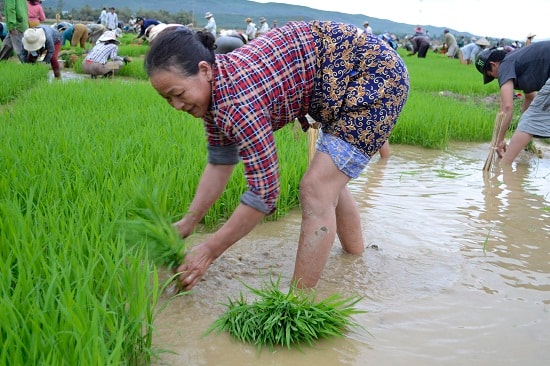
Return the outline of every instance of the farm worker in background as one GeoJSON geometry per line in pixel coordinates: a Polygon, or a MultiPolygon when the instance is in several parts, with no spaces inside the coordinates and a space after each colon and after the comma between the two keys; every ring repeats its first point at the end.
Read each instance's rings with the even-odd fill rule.
{"type": "Polygon", "coordinates": [[[88,29],[86,25],[82,24],[70,25],[67,28],[66,23],[60,23],[57,28],[62,34],[62,41],[61,43],[63,47],[68,40],[72,47],[80,46],[82,48],[86,48],[86,43],[88,39],[88,29]]]}
{"type": "Polygon", "coordinates": [[[106,27],[104,25],[100,24],[92,23],[90,23],[86,25],[88,33],[88,41],[94,46],[102,34],[106,31],[106,27]]]}
{"type": "Polygon", "coordinates": [[[462,64],[471,64],[475,63],[475,60],[478,54],[484,49],[490,46],[490,42],[486,38],[482,38],[478,39],[479,40],[472,39],[470,43],[459,49],[459,59],[462,64]]]}
{"type": "Polygon", "coordinates": [[[157,20],[153,19],[145,19],[142,17],[137,16],[136,20],[136,24],[140,26],[140,30],[138,34],[135,38],[136,39],[141,39],[139,38],[145,39],[149,36],[146,33],[147,29],[151,30],[153,26],[155,26],[161,24],[161,22],[157,20]]]}
{"type": "Polygon", "coordinates": [[[117,38],[117,35],[115,31],[106,31],[98,40],[99,43],[95,45],[82,62],[82,66],[84,73],[89,74],[94,78],[98,76],[108,77],[112,77],[117,70],[125,63],[131,62],[131,58],[118,56],[118,46],[120,43],[117,38]]]}
{"type": "Polygon", "coordinates": [[[268,32],[269,28],[269,27],[265,18],[264,17],[260,17],[259,19],[261,25],[257,33],[258,36],[264,34],[268,32]]]}
{"type": "Polygon", "coordinates": [[[44,11],[40,0],[27,0],[28,19],[29,27],[35,27],[37,26],[46,19],[44,11]]]}
{"type": "Polygon", "coordinates": [[[208,32],[209,32],[215,37],[217,36],[216,27],[216,23],[212,13],[210,12],[206,12],[205,15],[205,19],[207,19],[207,23],[204,29],[208,32]]]}
{"type": "Polygon", "coordinates": [[[61,34],[53,28],[48,26],[41,25],[37,27],[28,29],[24,32],[24,36],[22,40],[23,48],[19,56],[22,63],[35,63],[39,61],[50,64],[56,79],[61,79],[60,66],[58,60],[58,56],[61,46],[61,34]]]}
{"type": "Polygon", "coordinates": [[[114,30],[118,28],[118,16],[116,12],[114,7],[110,7],[108,13],[107,11],[106,20],[106,25],[107,30],[114,30]]]}
{"type": "Polygon", "coordinates": [[[280,172],[274,132],[298,119],[304,132],[310,128],[306,114],[322,125],[316,152],[300,184],[300,201],[303,214],[293,280],[299,287],[316,287],[337,234],[345,251],[359,255],[364,251],[359,212],[347,184],[351,179],[356,178],[388,138],[407,99],[409,87],[409,76],[403,60],[387,43],[364,33],[352,25],[323,21],[306,22],[290,22],[225,55],[214,53],[214,37],[205,32],[194,32],[184,27],[160,33],[151,46],[144,63],[152,85],[173,108],[203,119],[208,140],[208,160],[195,195],[186,215],[175,224],[182,238],[188,237],[223,191],[237,163],[243,162],[248,189],[242,196],[239,205],[225,224],[205,241],[193,248],[178,269],[183,287],[189,289],[196,285],[216,258],[260,223],[265,216],[275,213],[280,189],[280,172]]]}
{"type": "Polygon", "coordinates": [[[450,33],[448,29],[444,29],[444,43],[446,50],[447,48],[446,56],[450,58],[454,58],[456,55],[458,51],[458,45],[456,39],[453,34],[450,33]]]}
{"type": "Polygon", "coordinates": [[[106,7],[103,7],[100,14],[98,21],[98,24],[100,24],[106,27],[107,21],[107,11],[106,7]]]}
{"type": "Polygon", "coordinates": [[[245,33],[248,41],[250,41],[255,38],[256,38],[256,33],[257,31],[256,24],[251,21],[253,20],[249,17],[247,18],[246,19],[247,27],[245,33]]]}
{"type": "Polygon", "coordinates": [[[273,20],[272,28],[277,28],[278,26],[278,20],[274,19],[276,20],[273,20]]]}
{"type": "Polygon", "coordinates": [[[414,35],[409,37],[409,41],[411,42],[412,47],[412,51],[408,53],[408,57],[416,54],[418,58],[425,58],[428,50],[430,46],[430,38],[423,32],[421,27],[416,27],[414,35]]]}
{"type": "Polygon", "coordinates": [[[533,39],[536,35],[534,33],[530,32],[527,36],[527,38],[526,36],[525,46],[530,45],[532,44],[533,40],[533,39]]]}
{"type": "Polygon", "coordinates": [[[550,77],[550,41],[534,43],[528,47],[524,47],[509,53],[499,49],[490,49],[483,51],[479,54],[475,64],[478,71],[484,75],[485,84],[498,77],[501,97],[500,110],[506,114],[498,139],[497,153],[501,158],[501,163],[511,164],[520,152],[531,140],[533,136],[549,138],[550,134],[550,77]],[[505,135],[513,116],[514,98],[514,89],[523,91],[525,95],[522,107],[522,113],[516,130],[511,139],[508,147],[504,141],[505,135]]]}
{"type": "Polygon", "coordinates": [[[369,24],[369,21],[367,20],[366,20],[363,25],[363,29],[366,33],[370,34],[374,33],[372,32],[372,28],[369,24]]]}
{"type": "Polygon", "coordinates": [[[0,61],[9,59],[14,53],[19,56],[23,48],[22,45],[23,32],[28,28],[28,15],[27,4],[25,0],[5,0],[4,5],[4,13],[6,26],[8,34],[3,41],[0,51],[0,61]]]}

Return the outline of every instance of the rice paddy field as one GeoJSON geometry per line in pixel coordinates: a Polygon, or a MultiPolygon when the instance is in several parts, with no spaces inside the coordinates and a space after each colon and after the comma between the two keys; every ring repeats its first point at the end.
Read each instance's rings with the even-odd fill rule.
{"type": "MultiPolygon", "coordinates": [[[[174,301],[184,302],[188,294],[182,293],[175,298],[167,297],[164,291],[169,280],[160,264],[154,262],[146,248],[146,240],[133,239],[126,224],[145,206],[154,207],[156,220],[164,225],[173,222],[186,212],[206,161],[206,145],[202,122],[172,109],[151,87],[143,70],[143,55],[148,48],[125,39],[118,54],[132,56],[133,60],[115,79],[93,80],[80,74],[79,61],[73,58],[73,67],[65,69],[63,80],[51,80],[50,70],[45,65],[21,65],[11,61],[0,63],[0,238],[0,365],[138,365],[158,363],[171,346],[155,339],[159,313],[174,301]]],[[[456,144],[484,144],[491,140],[495,115],[498,110],[498,85],[483,85],[481,76],[474,68],[435,54],[429,54],[427,59],[403,56],[411,76],[411,94],[390,140],[395,150],[406,147],[428,151],[446,151],[456,144]]],[[[277,213],[268,220],[285,220],[298,205],[298,185],[307,165],[307,136],[292,125],[275,133],[281,164],[282,191],[277,213]]],[[[205,235],[225,221],[238,203],[245,186],[240,166],[234,173],[226,191],[202,222],[199,233],[205,235]]],[[[449,172],[441,169],[440,174],[448,176],[449,172]]]]}

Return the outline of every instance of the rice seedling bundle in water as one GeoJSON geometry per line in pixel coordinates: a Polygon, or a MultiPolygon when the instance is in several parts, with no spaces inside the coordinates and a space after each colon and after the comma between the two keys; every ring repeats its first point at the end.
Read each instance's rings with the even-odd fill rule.
{"type": "Polygon", "coordinates": [[[229,299],[226,305],[227,311],[213,323],[206,333],[227,331],[233,337],[243,342],[257,346],[258,350],[267,345],[271,350],[275,345],[300,348],[303,344],[311,345],[319,339],[335,336],[342,336],[348,327],[361,327],[352,319],[352,315],[365,312],[354,307],[362,298],[355,296],[345,298],[338,294],[334,294],[319,302],[315,302],[315,293],[291,287],[286,294],[279,290],[280,279],[257,289],[244,285],[258,298],[250,304],[241,293],[239,298],[233,300],[229,299]]]}

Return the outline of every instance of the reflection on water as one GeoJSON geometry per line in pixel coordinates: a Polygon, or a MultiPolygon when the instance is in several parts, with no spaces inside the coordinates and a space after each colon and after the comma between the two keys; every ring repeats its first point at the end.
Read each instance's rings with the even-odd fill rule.
{"type": "Polygon", "coordinates": [[[205,279],[191,294],[174,300],[158,318],[155,344],[176,353],[163,355],[161,363],[172,365],[442,365],[550,365],[550,158],[550,149],[543,148],[546,158],[542,160],[522,154],[517,165],[507,169],[497,167],[488,175],[481,171],[487,152],[487,145],[459,144],[444,152],[404,146],[392,146],[392,156],[388,161],[374,160],[362,176],[350,185],[361,209],[364,235],[369,247],[361,258],[344,254],[336,242],[318,287],[321,296],[336,292],[364,296],[359,306],[369,311],[356,317],[368,331],[351,330],[345,338],[324,341],[302,351],[279,349],[257,353],[255,348],[234,341],[226,334],[201,335],[225,309],[220,303],[247,292],[241,282],[257,287],[270,272],[283,275],[285,285],[292,273],[300,220],[299,212],[295,211],[280,221],[263,224],[234,246],[213,264],[205,279]]]}

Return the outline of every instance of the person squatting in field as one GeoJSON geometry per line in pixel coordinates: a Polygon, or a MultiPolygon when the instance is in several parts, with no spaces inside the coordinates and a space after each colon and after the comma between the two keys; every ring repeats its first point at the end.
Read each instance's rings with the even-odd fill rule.
{"type": "Polygon", "coordinates": [[[118,55],[118,45],[121,43],[118,41],[116,31],[105,31],[98,40],[98,42],[86,56],[82,63],[82,69],[85,74],[90,74],[92,78],[96,78],[97,76],[112,77],[123,65],[131,61],[131,57],[123,57],[118,55]]]}
{"type": "Polygon", "coordinates": [[[216,258],[251,231],[267,215],[274,214],[280,190],[280,172],[274,132],[298,119],[304,132],[310,129],[306,114],[322,125],[314,156],[300,183],[302,222],[292,283],[300,287],[311,288],[317,285],[337,234],[345,251],[360,255],[364,250],[359,211],[346,183],[357,177],[388,138],[407,99],[409,88],[409,76],[403,60],[387,43],[350,25],[332,22],[312,21],[308,22],[291,22],[268,33],[227,54],[215,54],[215,39],[210,33],[181,27],[163,30],[152,43],[144,64],[153,87],[174,108],[203,119],[208,142],[208,161],[187,214],[175,224],[182,238],[188,237],[223,191],[236,164],[243,161],[248,190],[241,196],[240,203],[226,223],[203,242],[193,247],[178,270],[183,288],[189,289],[196,285],[216,258]]]}
{"type": "Polygon", "coordinates": [[[500,104],[500,111],[506,114],[498,138],[497,153],[503,164],[511,164],[517,156],[534,137],[550,138],[550,41],[535,42],[528,47],[524,47],[509,53],[501,49],[494,48],[485,50],[478,54],[475,65],[478,71],[483,74],[485,85],[497,77],[499,83],[501,99],[500,104]],[[508,146],[504,140],[507,131],[510,125],[513,115],[515,89],[523,91],[525,96],[522,105],[522,114],[508,146]]]}

